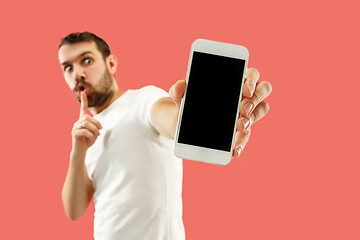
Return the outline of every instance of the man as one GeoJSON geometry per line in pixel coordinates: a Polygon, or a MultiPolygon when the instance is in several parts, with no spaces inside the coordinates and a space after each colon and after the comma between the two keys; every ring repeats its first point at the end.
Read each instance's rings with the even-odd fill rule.
{"type": "MultiPolygon", "coordinates": [[[[80,117],[74,124],[72,131],[72,147],[68,172],[64,183],[62,195],[64,207],[67,215],[71,220],[76,220],[84,213],[93,198],[95,204],[94,239],[185,239],[182,217],[182,159],[177,158],[173,152],[174,139],[180,104],[185,88],[185,80],[180,80],[170,88],[169,94],[162,90],[153,86],[149,86],[136,90],[125,91],[119,88],[114,75],[117,68],[117,58],[113,55],[105,41],[90,32],[68,34],[59,45],[59,60],[67,83],[77,99],[81,102],[80,117]],[[87,114],[88,109],[94,117],[87,114]]],[[[271,93],[271,85],[267,82],[258,82],[259,74],[256,69],[248,69],[241,104],[233,157],[238,157],[245,146],[250,136],[250,126],[268,112],[268,104],[262,101],[271,93]]]]}

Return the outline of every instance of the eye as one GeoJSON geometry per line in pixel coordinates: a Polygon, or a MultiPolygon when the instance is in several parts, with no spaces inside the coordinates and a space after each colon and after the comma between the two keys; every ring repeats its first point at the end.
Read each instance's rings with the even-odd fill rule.
{"type": "Polygon", "coordinates": [[[92,63],[92,59],[88,58],[86,58],[83,60],[85,64],[89,64],[92,63]]]}
{"type": "Polygon", "coordinates": [[[72,66],[71,65],[67,65],[66,67],[65,65],[64,71],[67,72],[72,70],[72,66]]]}

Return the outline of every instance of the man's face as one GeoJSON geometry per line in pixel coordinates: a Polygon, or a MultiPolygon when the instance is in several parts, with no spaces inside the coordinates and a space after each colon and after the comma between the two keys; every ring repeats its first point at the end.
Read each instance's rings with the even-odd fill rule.
{"type": "Polygon", "coordinates": [[[76,98],[80,101],[80,92],[84,90],[87,95],[89,107],[99,107],[110,98],[114,94],[113,85],[114,80],[109,71],[108,67],[101,54],[97,48],[95,42],[81,42],[69,45],[63,45],[59,50],[59,59],[64,75],[66,81],[68,85],[73,92],[76,98]]]}

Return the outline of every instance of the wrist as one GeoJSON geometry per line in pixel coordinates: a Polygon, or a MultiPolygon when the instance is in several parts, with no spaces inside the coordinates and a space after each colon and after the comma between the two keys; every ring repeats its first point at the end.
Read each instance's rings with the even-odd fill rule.
{"type": "Polygon", "coordinates": [[[76,165],[80,164],[83,165],[84,163],[85,158],[87,150],[88,149],[83,149],[78,146],[75,144],[74,144],[70,154],[70,165],[76,165]]]}

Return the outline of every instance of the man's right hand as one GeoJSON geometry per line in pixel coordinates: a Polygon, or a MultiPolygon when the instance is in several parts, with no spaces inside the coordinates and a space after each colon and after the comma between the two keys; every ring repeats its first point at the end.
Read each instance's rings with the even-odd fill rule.
{"type": "Polygon", "coordinates": [[[80,116],[78,121],[74,123],[72,131],[73,148],[72,150],[76,152],[81,154],[85,154],[88,148],[93,145],[97,138],[100,134],[99,131],[102,127],[99,121],[87,114],[88,104],[86,93],[83,91],[81,91],[81,103],[80,116]]]}
{"type": "Polygon", "coordinates": [[[81,91],[81,107],[79,120],[74,125],[72,132],[73,147],[70,156],[70,161],[69,168],[62,191],[62,198],[66,214],[70,219],[75,220],[82,216],[86,210],[93,197],[94,189],[91,181],[87,173],[87,170],[84,161],[86,152],[88,149],[95,141],[99,135],[99,131],[102,127],[99,121],[87,114],[88,103],[86,93],[81,91]]]}

